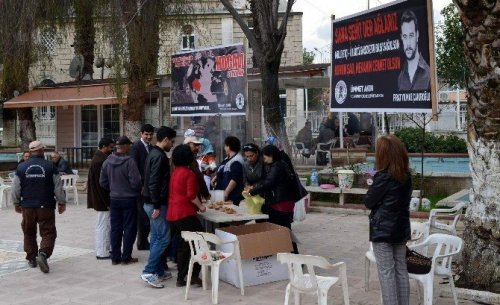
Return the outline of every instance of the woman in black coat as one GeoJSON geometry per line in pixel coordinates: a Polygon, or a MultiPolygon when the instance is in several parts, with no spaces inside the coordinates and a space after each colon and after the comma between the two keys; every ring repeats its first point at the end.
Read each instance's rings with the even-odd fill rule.
{"type": "Polygon", "coordinates": [[[370,236],[376,260],[384,305],[409,305],[409,279],[406,264],[406,243],[410,238],[409,204],[411,199],[412,187],[411,177],[407,150],[399,139],[393,135],[381,136],[377,141],[375,160],[377,172],[374,176],[374,180],[366,195],[364,203],[367,208],[371,210],[370,217],[370,236]]]}
{"type": "MultiPolygon", "coordinates": [[[[252,196],[259,194],[264,194],[265,203],[262,209],[264,213],[269,215],[269,222],[289,228],[291,231],[291,224],[293,221],[293,215],[294,207],[297,196],[293,190],[297,188],[295,180],[295,172],[283,158],[283,154],[275,145],[269,145],[262,148],[263,161],[268,166],[266,176],[262,183],[250,190],[249,194],[252,196]]],[[[296,243],[293,243],[294,249],[294,253],[298,253],[296,243]]]]}

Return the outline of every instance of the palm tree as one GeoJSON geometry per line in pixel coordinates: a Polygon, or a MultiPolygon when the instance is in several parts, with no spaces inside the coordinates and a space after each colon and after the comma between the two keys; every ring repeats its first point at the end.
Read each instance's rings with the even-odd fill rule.
{"type": "Polygon", "coordinates": [[[468,148],[470,159],[473,185],[472,190],[472,202],[466,214],[465,221],[463,260],[464,270],[461,280],[466,286],[500,292],[500,155],[500,45],[499,33],[500,27],[500,0],[453,0],[460,12],[460,17],[465,27],[465,52],[468,68],[468,74],[466,78],[466,85],[468,93],[468,112],[469,116],[468,135],[468,148]]]}

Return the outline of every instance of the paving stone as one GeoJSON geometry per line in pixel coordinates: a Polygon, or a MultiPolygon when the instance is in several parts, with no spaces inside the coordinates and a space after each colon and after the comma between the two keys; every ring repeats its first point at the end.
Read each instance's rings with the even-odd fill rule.
{"type": "MultiPolygon", "coordinates": [[[[125,305],[130,304],[160,305],[169,304],[209,304],[211,296],[210,283],[207,291],[194,287],[190,290],[188,302],[184,300],[184,288],[175,287],[176,270],[175,265],[170,264],[175,278],[165,282],[166,287],[162,289],[154,289],[145,284],[139,277],[147,260],[149,251],[137,251],[134,247],[133,256],[140,258],[138,263],[125,266],[112,266],[110,261],[96,260],[94,249],[94,236],[95,212],[86,208],[86,195],[80,195],[80,206],[68,205],[66,213],[56,216],[58,235],[53,256],[49,259],[50,273],[44,275],[38,268],[32,269],[27,267],[22,246],[21,216],[15,213],[12,207],[0,210],[0,254],[0,282],[0,305],[13,304],[49,304],[53,305],[72,304],[77,305],[100,304],[125,305]]],[[[310,213],[304,222],[293,223],[293,230],[300,240],[299,249],[300,253],[324,256],[333,262],[344,261],[347,265],[350,300],[353,305],[374,305],[381,304],[379,286],[375,266],[371,266],[370,291],[364,292],[364,255],[368,247],[368,222],[366,215],[329,214],[310,213]]],[[[224,282],[219,283],[219,304],[259,304],[266,305],[283,304],[287,281],[282,281],[245,288],[245,296],[240,296],[240,290],[224,282]]],[[[329,304],[343,304],[340,287],[334,287],[329,294],[329,304]]],[[[416,285],[411,282],[411,304],[418,304],[416,285]]],[[[435,303],[441,305],[452,305],[453,299],[446,297],[438,297],[435,303]]],[[[315,297],[303,297],[303,304],[315,304],[315,297]]],[[[476,303],[470,301],[460,300],[460,304],[471,305],[476,303]]],[[[337,274],[336,271],[321,271],[322,274],[337,274]]]]}

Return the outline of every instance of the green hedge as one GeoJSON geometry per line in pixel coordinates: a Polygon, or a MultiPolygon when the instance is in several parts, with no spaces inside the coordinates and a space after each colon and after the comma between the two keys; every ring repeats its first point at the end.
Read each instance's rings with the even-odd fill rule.
{"type": "MultiPolygon", "coordinates": [[[[425,139],[424,152],[431,153],[467,153],[466,141],[454,135],[436,135],[432,133],[426,132],[425,139]]],[[[403,141],[409,153],[416,153],[421,152],[422,133],[422,129],[410,127],[411,128],[403,128],[400,130],[395,132],[395,135],[403,141]]]]}

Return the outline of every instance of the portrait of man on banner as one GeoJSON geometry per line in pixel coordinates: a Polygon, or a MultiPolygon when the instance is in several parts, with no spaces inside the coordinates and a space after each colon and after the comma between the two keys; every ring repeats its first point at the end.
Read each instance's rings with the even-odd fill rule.
{"type": "Polygon", "coordinates": [[[411,10],[407,10],[402,13],[400,21],[400,34],[404,55],[404,59],[401,71],[398,78],[398,91],[423,90],[430,90],[430,69],[428,64],[419,50],[419,35],[418,20],[416,14],[411,10]]]}

